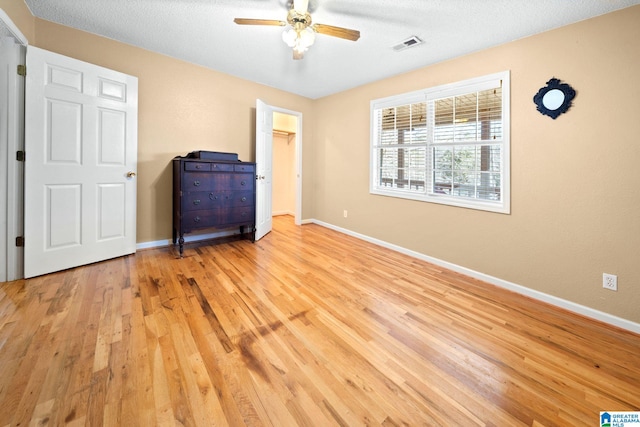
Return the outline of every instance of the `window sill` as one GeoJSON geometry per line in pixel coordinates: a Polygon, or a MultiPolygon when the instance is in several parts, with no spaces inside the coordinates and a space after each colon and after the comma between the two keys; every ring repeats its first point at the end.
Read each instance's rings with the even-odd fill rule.
{"type": "Polygon", "coordinates": [[[424,202],[446,205],[490,212],[504,214],[510,214],[510,204],[504,201],[499,202],[472,200],[467,200],[457,197],[453,197],[446,195],[432,195],[424,193],[418,194],[413,192],[398,190],[389,191],[382,189],[370,189],[370,194],[389,197],[400,198],[424,202]]]}

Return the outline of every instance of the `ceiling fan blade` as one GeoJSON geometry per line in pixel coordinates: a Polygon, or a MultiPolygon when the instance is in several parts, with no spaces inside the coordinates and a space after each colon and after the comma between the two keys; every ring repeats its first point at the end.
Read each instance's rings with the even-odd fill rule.
{"type": "Polygon", "coordinates": [[[311,27],[318,33],[340,38],[349,40],[353,41],[357,41],[360,37],[360,32],[357,30],[348,29],[329,25],[321,24],[315,24],[311,27]]]}
{"type": "Polygon", "coordinates": [[[286,26],[287,24],[286,22],[278,20],[256,19],[239,18],[235,18],[234,21],[236,24],[243,25],[255,25],[278,26],[286,26]]]}

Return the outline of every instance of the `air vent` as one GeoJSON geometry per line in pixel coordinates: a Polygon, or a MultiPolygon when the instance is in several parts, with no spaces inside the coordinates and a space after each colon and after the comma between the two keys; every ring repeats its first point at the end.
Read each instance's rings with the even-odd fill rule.
{"type": "Polygon", "coordinates": [[[393,50],[398,52],[418,45],[423,43],[423,40],[416,36],[413,36],[409,38],[394,46],[393,45],[393,50]]]}

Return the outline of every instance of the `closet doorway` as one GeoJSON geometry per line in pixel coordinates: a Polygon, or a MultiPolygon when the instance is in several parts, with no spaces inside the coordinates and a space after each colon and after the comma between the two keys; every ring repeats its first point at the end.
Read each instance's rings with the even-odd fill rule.
{"type": "MultiPolygon", "coordinates": [[[[298,118],[297,116],[281,112],[274,111],[273,116],[273,156],[272,197],[272,216],[285,215],[290,215],[295,218],[296,217],[297,187],[298,176],[296,164],[296,157],[298,118]]],[[[299,217],[295,219],[299,222],[299,217]]]]}

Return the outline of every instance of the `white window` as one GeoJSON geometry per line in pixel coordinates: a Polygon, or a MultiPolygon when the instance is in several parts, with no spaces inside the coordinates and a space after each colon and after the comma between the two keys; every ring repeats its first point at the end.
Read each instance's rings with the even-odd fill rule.
{"type": "Polygon", "coordinates": [[[371,101],[371,175],[370,192],[374,194],[404,198],[497,212],[506,213],[510,212],[509,71],[387,98],[371,101]]]}

